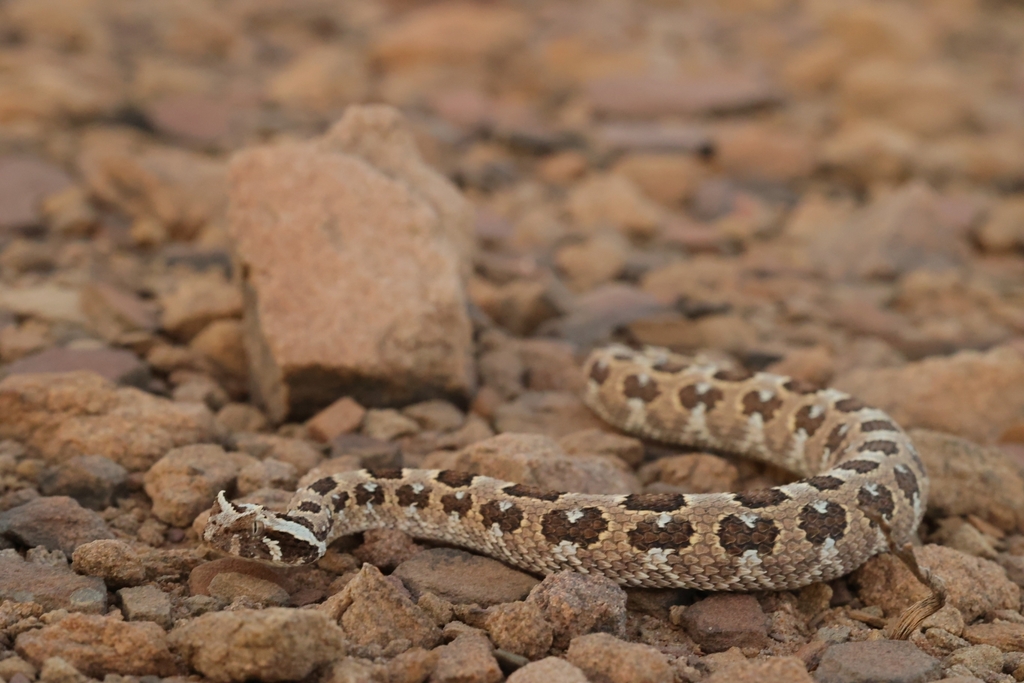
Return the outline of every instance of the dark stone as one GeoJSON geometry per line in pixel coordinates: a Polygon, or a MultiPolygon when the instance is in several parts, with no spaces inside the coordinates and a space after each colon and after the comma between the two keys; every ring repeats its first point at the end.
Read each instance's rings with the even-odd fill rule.
{"type": "Polygon", "coordinates": [[[95,540],[115,538],[100,515],[79,505],[74,499],[64,496],[38,498],[0,514],[0,534],[24,546],[30,547],[43,546],[50,550],[62,550],[69,558],[79,545],[95,540]]]}
{"type": "Polygon", "coordinates": [[[94,510],[103,510],[111,504],[115,495],[127,493],[127,470],[117,463],[103,456],[97,455],[85,455],[74,457],[54,468],[45,476],[40,485],[40,489],[45,496],[68,496],[74,499],[84,507],[94,510]]]}
{"type": "Polygon", "coordinates": [[[9,600],[16,602],[34,602],[40,604],[47,611],[61,609],[80,612],[103,614],[106,610],[107,591],[103,580],[97,577],[79,575],[67,568],[25,561],[19,557],[0,556],[0,601],[9,600]]]}
{"type": "Polygon", "coordinates": [[[120,349],[86,349],[52,348],[19,359],[6,366],[3,371],[4,376],[19,374],[44,373],[61,373],[85,370],[92,371],[117,384],[135,386],[143,389],[149,384],[151,377],[148,366],[132,352],[120,349]]]}
{"type": "Polygon", "coordinates": [[[823,653],[814,677],[818,683],[922,683],[942,678],[942,669],[939,660],[924,653],[909,641],[878,640],[874,641],[851,642],[833,645],[823,653]]]}
{"type": "Polygon", "coordinates": [[[723,652],[732,647],[741,647],[764,648],[768,642],[767,632],[769,621],[755,597],[744,594],[717,594],[704,599],[685,609],[682,614],[681,623],[690,637],[699,645],[705,653],[723,652]]]}

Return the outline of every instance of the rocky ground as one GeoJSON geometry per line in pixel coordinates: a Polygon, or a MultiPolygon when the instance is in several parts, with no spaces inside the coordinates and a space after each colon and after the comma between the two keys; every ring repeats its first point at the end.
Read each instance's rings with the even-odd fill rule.
{"type": "Polygon", "coordinates": [[[731,0],[719,3],[352,0],[1,0],[0,5],[0,530],[0,682],[13,683],[211,681],[554,682],[1024,681],[1024,147],[1024,5],[1002,0],[731,0]],[[780,473],[737,459],[670,448],[611,433],[580,404],[578,364],[589,349],[610,340],[667,346],[844,389],[889,412],[911,432],[931,474],[932,492],[916,558],[948,587],[948,604],[905,641],[887,640],[885,628],[926,591],[892,555],[879,556],[848,578],[791,592],[739,595],[623,589],[602,578],[563,573],[540,580],[489,559],[380,531],[341,541],[313,567],[286,571],[206,554],[197,539],[216,491],[281,510],[294,489],[328,473],[370,466],[454,467],[557,489],[598,492],[742,490],[779,481],[780,473]]]}

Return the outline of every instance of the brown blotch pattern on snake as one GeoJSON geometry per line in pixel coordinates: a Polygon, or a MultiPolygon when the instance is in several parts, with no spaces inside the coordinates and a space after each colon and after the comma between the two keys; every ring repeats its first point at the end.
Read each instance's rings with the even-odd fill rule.
{"type": "Polygon", "coordinates": [[[640,511],[665,512],[674,511],[686,506],[686,500],[683,494],[665,493],[647,493],[643,494],[629,494],[622,503],[627,510],[640,511]]]}
{"type": "Polygon", "coordinates": [[[745,553],[752,550],[759,555],[771,554],[780,531],[777,525],[773,520],[762,517],[748,517],[744,519],[736,515],[728,515],[719,522],[718,536],[720,545],[729,554],[735,557],[740,557],[745,553]]]}
{"type": "Polygon", "coordinates": [[[880,452],[890,456],[895,455],[899,452],[899,445],[893,441],[889,440],[872,440],[864,443],[858,448],[858,452],[880,452]]]}
{"type": "Polygon", "coordinates": [[[356,487],[355,494],[356,503],[361,506],[368,503],[376,505],[384,504],[385,498],[385,494],[383,488],[374,484],[362,484],[356,487]]]}
{"type": "Polygon", "coordinates": [[[762,422],[765,423],[772,419],[775,413],[782,405],[782,399],[777,394],[773,393],[765,399],[760,391],[755,390],[749,392],[743,396],[742,401],[744,415],[748,417],[758,413],[762,418],[762,422]]]}
{"type": "Polygon", "coordinates": [[[843,423],[839,423],[833,427],[828,436],[824,445],[831,453],[837,453],[843,445],[848,429],[847,425],[843,423]]]}
{"type": "Polygon", "coordinates": [[[520,527],[523,517],[523,511],[516,506],[505,501],[491,501],[480,506],[480,512],[485,528],[490,529],[496,524],[502,533],[511,533],[520,527]]]}
{"type": "Polygon", "coordinates": [[[841,539],[845,534],[847,524],[846,519],[846,513],[842,505],[829,501],[809,504],[803,507],[799,515],[799,528],[805,532],[808,541],[817,547],[823,544],[830,538],[834,541],[841,539]]]}
{"type": "Polygon", "coordinates": [[[820,388],[809,382],[798,379],[792,378],[783,384],[783,387],[789,391],[799,394],[804,395],[816,393],[820,388]]]}
{"type": "Polygon", "coordinates": [[[332,491],[337,485],[334,479],[326,477],[318,480],[310,484],[308,488],[319,495],[323,496],[332,491]]]}
{"type": "Polygon", "coordinates": [[[399,504],[403,507],[408,507],[414,505],[421,509],[427,506],[430,500],[430,489],[422,486],[417,490],[417,486],[407,484],[400,487],[396,490],[396,498],[399,504]]]}
{"type": "Polygon", "coordinates": [[[915,499],[919,494],[919,490],[917,478],[909,469],[903,466],[898,466],[894,468],[894,474],[897,484],[907,499],[913,503],[915,499]]]}
{"type": "Polygon", "coordinates": [[[786,493],[777,488],[768,488],[759,490],[747,491],[734,494],[733,499],[746,507],[755,509],[778,505],[790,499],[786,493]]]}
{"type": "Polygon", "coordinates": [[[836,409],[842,412],[856,412],[866,407],[864,403],[853,397],[849,397],[836,401],[835,405],[836,409]]]}
{"type": "Polygon", "coordinates": [[[804,480],[804,482],[812,486],[820,491],[832,490],[836,490],[843,486],[845,481],[837,477],[826,475],[819,475],[804,480]]]}
{"type": "Polygon", "coordinates": [[[737,369],[725,369],[719,370],[713,375],[714,379],[730,382],[737,382],[744,381],[752,377],[753,373],[745,368],[739,368],[737,369]]]}
{"type": "Polygon", "coordinates": [[[403,472],[402,468],[366,468],[367,473],[372,477],[376,479],[401,479],[403,476],[403,472]]]}
{"type": "Polygon", "coordinates": [[[850,460],[836,465],[836,469],[850,470],[862,474],[875,470],[879,467],[879,463],[874,461],[866,460],[850,460]]]}
{"type": "Polygon", "coordinates": [[[808,437],[812,437],[822,425],[826,418],[824,411],[818,410],[816,417],[814,414],[816,406],[810,405],[806,405],[796,412],[794,419],[794,428],[797,430],[803,430],[808,437]]]}
{"type": "Polygon", "coordinates": [[[660,390],[656,381],[647,375],[630,375],[625,378],[623,385],[623,395],[629,399],[638,399],[648,404],[660,395],[660,390]]]}
{"type": "Polygon", "coordinates": [[[703,392],[699,391],[697,385],[687,385],[679,390],[678,397],[681,405],[688,410],[692,411],[699,405],[704,404],[706,412],[710,412],[720,400],[721,401],[724,395],[722,391],[714,387],[709,387],[703,392]]]}
{"type": "Polygon", "coordinates": [[[460,518],[465,516],[468,511],[472,508],[472,498],[468,493],[460,497],[456,494],[446,494],[441,499],[442,508],[446,514],[456,513],[460,518]]]}
{"type": "Polygon", "coordinates": [[[346,506],[350,496],[348,492],[342,491],[331,496],[333,509],[336,513],[340,511],[346,506]]]}
{"type": "Polygon", "coordinates": [[[502,492],[509,496],[529,498],[553,502],[558,500],[563,493],[559,492],[532,486],[519,484],[503,487],[502,492]]]}
{"type": "Polygon", "coordinates": [[[457,488],[469,486],[477,475],[463,471],[453,470],[442,470],[437,475],[436,480],[441,483],[453,488],[457,488]]]}
{"type": "Polygon", "coordinates": [[[868,485],[861,486],[858,492],[857,499],[858,503],[861,508],[887,520],[890,519],[895,508],[895,504],[891,493],[888,488],[880,484],[872,486],[868,485]]]}
{"type": "Polygon", "coordinates": [[[670,520],[662,524],[657,520],[643,520],[637,523],[636,527],[627,534],[628,539],[632,547],[641,552],[646,552],[654,548],[661,548],[665,550],[681,550],[689,547],[694,530],[693,525],[687,520],[680,516],[672,516],[670,520]]]}
{"type": "Polygon", "coordinates": [[[542,532],[546,540],[554,545],[566,541],[584,547],[589,547],[600,541],[600,536],[608,527],[608,521],[604,518],[600,509],[593,507],[587,507],[576,510],[555,510],[548,513],[542,518],[542,532]]]}

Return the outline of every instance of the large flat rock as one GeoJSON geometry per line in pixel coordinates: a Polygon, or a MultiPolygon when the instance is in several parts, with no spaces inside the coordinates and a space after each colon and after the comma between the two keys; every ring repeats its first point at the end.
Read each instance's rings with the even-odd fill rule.
{"type": "Polygon", "coordinates": [[[462,398],[474,385],[471,333],[462,278],[470,243],[469,206],[453,187],[423,163],[398,113],[387,107],[352,108],[322,141],[249,149],[236,155],[231,164],[230,230],[245,292],[245,325],[253,393],[273,420],[308,416],[345,394],[368,406],[404,403],[435,397],[462,398]]]}

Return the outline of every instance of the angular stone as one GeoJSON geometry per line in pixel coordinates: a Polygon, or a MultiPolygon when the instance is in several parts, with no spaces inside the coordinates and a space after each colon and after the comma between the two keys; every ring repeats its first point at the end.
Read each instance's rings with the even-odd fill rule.
{"type": "Polygon", "coordinates": [[[970,441],[937,431],[914,429],[909,432],[928,473],[930,485],[927,501],[928,515],[936,519],[974,515],[1005,531],[1024,530],[1024,478],[1014,460],[999,448],[981,446],[970,441]]]}
{"type": "Polygon", "coordinates": [[[483,606],[495,605],[522,600],[540,581],[523,572],[510,568],[496,560],[449,548],[435,548],[420,552],[399,565],[392,574],[403,582],[415,599],[428,592],[455,604],[477,604],[483,606]],[[460,576],[459,581],[451,582],[451,576],[460,576]]]}
{"type": "MultiPolygon", "coordinates": [[[[995,562],[967,555],[951,548],[929,544],[913,550],[920,566],[929,570],[943,582],[947,591],[947,605],[958,608],[967,624],[983,615],[1004,609],[1019,610],[1021,589],[1007,578],[1005,571],[995,562]]],[[[901,562],[888,553],[872,557],[854,576],[854,582],[860,586],[858,596],[868,605],[876,605],[882,608],[887,616],[896,616],[916,601],[923,599],[930,594],[901,562]]]]}
{"type": "Polygon", "coordinates": [[[231,165],[231,232],[244,277],[247,342],[254,393],[273,421],[309,416],[341,395],[350,395],[364,405],[401,403],[438,396],[465,397],[474,384],[470,328],[460,276],[472,223],[464,199],[423,164],[400,117],[391,108],[352,108],[320,144],[285,144],[238,153],[231,165]],[[286,231],[277,222],[287,220],[286,231]]]}
{"type": "Polygon", "coordinates": [[[715,670],[710,677],[706,679],[706,683],[813,683],[814,679],[807,672],[806,666],[802,660],[796,657],[784,657],[774,656],[766,660],[743,660],[715,670]]]}
{"type": "Polygon", "coordinates": [[[244,610],[208,613],[186,622],[172,631],[167,638],[176,652],[192,667],[211,680],[223,683],[256,680],[269,683],[304,679],[317,669],[345,655],[344,633],[324,614],[316,610],[302,610],[283,608],[269,608],[261,610],[244,610]]]}
{"type": "Polygon", "coordinates": [[[97,679],[110,674],[119,674],[127,676],[169,676],[178,672],[169,648],[166,634],[158,625],[148,622],[124,622],[115,617],[72,613],[58,622],[19,634],[15,642],[15,650],[22,656],[38,666],[51,656],[60,656],[80,672],[97,679]]]}
{"type": "Polygon", "coordinates": [[[289,463],[294,466],[300,475],[304,474],[317,465],[323,458],[321,452],[309,442],[301,439],[265,434],[236,434],[235,439],[235,445],[237,449],[260,459],[272,458],[279,461],[289,463]]]}
{"type": "Polygon", "coordinates": [[[1001,622],[977,624],[966,627],[963,635],[965,639],[974,644],[984,644],[994,646],[1005,652],[1024,652],[1024,624],[999,621],[1001,622]]]}
{"type": "Polygon", "coordinates": [[[111,504],[116,494],[124,494],[127,480],[127,469],[106,457],[98,455],[74,456],[63,464],[52,469],[40,483],[40,490],[44,496],[55,496],[62,495],[71,497],[84,507],[94,510],[103,510],[111,504]]]}
{"type": "Polygon", "coordinates": [[[244,328],[241,321],[233,318],[219,318],[213,320],[190,340],[189,348],[210,360],[218,372],[237,379],[248,380],[248,358],[244,343],[244,328]]]}
{"type": "Polygon", "coordinates": [[[106,611],[106,587],[101,579],[77,575],[66,567],[61,568],[37,563],[27,562],[18,556],[0,556],[0,601],[10,600],[14,602],[35,603],[41,605],[46,611],[62,609],[74,612],[101,614],[106,611]]]}
{"type": "Polygon", "coordinates": [[[336,400],[311,418],[306,424],[309,434],[318,441],[326,443],[343,434],[352,432],[360,427],[367,410],[350,397],[346,396],[336,400]]]}
{"type": "Polygon", "coordinates": [[[553,646],[564,650],[576,636],[597,632],[608,633],[617,637],[625,637],[626,619],[626,595],[622,588],[606,577],[599,575],[586,575],[568,571],[564,571],[548,576],[530,592],[526,602],[538,605],[545,619],[552,625],[554,635],[553,646]]]}
{"type": "Polygon", "coordinates": [[[227,453],[219,446],[208,444],[189,446],[171,450],[146,473],[144,480],[145,490],[153,501],[153,514],[160,520],[179,527],[187,527],[197,515],[211,506],[219,491],[228,489],[237,476],[242,467],[254,461],[251,457],[237,453],[227,453]]]}
{"type": "Polygon", "coordinates": [[[78,455],[104,455],[132,472],[146,470],[171,448],[214,438],[213,415],[201,404],[175,403],[132,388],[118,388],[92,372],[58,374],[15,375],[0,381],[0,439],[16,439],[49,462],[58,463],[78,455]]]}
{"type": "Polygon", "coordinates": [[[924,653],[908,641],[877,640],[845,643],[830,646],[822,655],[819,665],[813,677],[819,683],[916,683],[935,680],[941,676],[942,668],[938,660],[924,653]]]}
{"type": "Polygon", "coordinates": [[[28,547],[43,546],[50,550],[62,550],[69,559],[80,544],[100,539],[110,539],[115,537],[101,516],[94,511],[83,508],[74,499],[64,496],[39,497],[25,504],[0,513],[0,534],[11,538],[28,547]]]}
{"type": "Polygon", "coordinates": [[[903,428],[919,427],[951,433],[981,443],[993,441],[1024,414],[1024,354],[1012,347],[999,347],[985,352],[962,351],[952,356],[928,358],[896,368],[856,369],[840,375],[833,382],[833,386],[856,396],[867,404],[886,411],[903,428]]]}
{"type": "Polygon", "coordinates": [[[344,588],[321,605],[320,609],[341,625],[351,643],[361,647],[385,647],[394,640],[405,639],[412,645],[431,649],[441,641],[441,632],[430,617],[411,600],[406,592],[387,579],[373,565],[364,565],[357,575],[344,588]]]}
{"type": "Polygon", "coordinates": [[[539,659],[549,651],[553,641],[553,629],[544,618],[540,608],[534,603],[518,601],[496,605],[487,610],[484,625],[493,643],[499,648],[525,657],[531,660],[539,659]]]}
{"type": "Polygon", "coordinates": [[[508,679],[508,683],[551,683],[555,680],[559,683],[589,683],[586,675],[577,667],[563,659],[551,656],[528,664],[512,673],[508,679]]]}
{"type": "Polygon", "coordinates": [[[466,417],[461,410],[449,402],[435,399],[414,404],[403,409],[402,413],[416,421],[422,429],[433,431],[449,432],[459,429],[466,422],[466,417]]]}
{"type": "Polygon", "coordinates": [[[147,579],[147,567],[137,552],[124,541],[110,539],[103,539],[80,545],[72,555],[73,569],[79,574],[98,577],[113,588],[139,585],[147,579]]]}
{"type": "Polygon", "coordinates": [[[256,605],[271,606],[285,606],[289,600],[289,593],[276,583],[244,574],[233,572],[222,572],[213,577],[209,585],[209,594],[225,603],[230,604],[236,599],[243,598],[256,605]]]}
{"type": "Polygon", "coordinates": [[[362,433],[371,438],[382,441],[391,441],[399,437],[414,434],[420,430],[417,422],[394,409],[370,409],[366,413],[362,423],[362,433]]]}
{"type": "Polygon", "coordinates": [[[130,621],[146,621],[155,622],[163,628],[168,629],[172,626],[170,597],[154,585],[147,585],[131,588],[121,588],[118,593],[125,616],[130,621]]]}
{"type": "Polygon", "coordinates": [[[754,597],[750,595],[738,594],[721,594],[710,596],[685,609],[682,614],[681,622],[688,634],[706,653],[723,652],[733,647],[761,649],[767,645],[769,620],[754,597]]]}
{"type": "Polygon", "coordinates": [[[237,286],[229,282],[223,275],[216,271],[192,275],[176,281],[174,288],[159,299],[163,309],[161,320],[161,327],[174,337],[185,340],[190,340],[213,321],[241,317],[243,305],[242,295],[237,286]]]}
{"type": "Polygon", "coordinates": [[[1000,649],[991,645],[979,644],[960,648],[950,654],[942,662],[948,673],[969,673],[982,679],[989,678],[1002,674],[1004,655],[1000,649]]]}
{"type": "Polygon", "coordinates": [[[459,636],[453,642],[438,649],[440,651],[431,680],[441,683],[453,683],[470,680],[474,683],[499,683],[503,676],[493,652],[493,646],[483,634],[470,632],[459,636]]]}
{"type": "Polygon", "coordinates": [[[606,633],[594,633],[573,638],[566,654],[566,659],[584,672],[589,680],[611,683],[671,683],[675,680],[672,668],[664,654],[649,645],[626,642],[606,633]]]}
{"type": "Polygon", "coordinates": [[[599,429],[587,429],[569,433],[558,440],[558,444],[568,455],[608,455],[617,457],[632,467],[638,467],[644,459],[644,451],[643,442],[639,439],[599,429]]]}
{"type": "Polygon", "coordinates": [[[88,349],[52,348],[21,358],[5,367],[4,376],[40,373],[64,373],[78,371],[91,371],[116,384],[143,387],[147,385],[151,377],[146,364],[132,352],[121,349],[88,349]]]}

